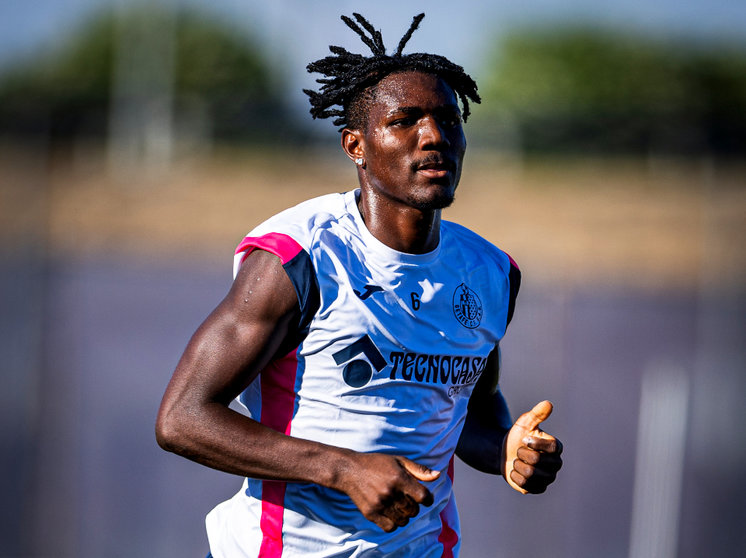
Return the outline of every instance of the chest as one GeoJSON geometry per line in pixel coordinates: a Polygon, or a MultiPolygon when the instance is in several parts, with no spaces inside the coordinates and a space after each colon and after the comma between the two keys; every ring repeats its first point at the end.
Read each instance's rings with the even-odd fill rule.
{"type": "Polygon", "coordinates": [[[303,345],[303,351],[311,360],[314,370],[324,369],[325,383],[330,391],[357,392],[363,390],[369,394],[397,383],[439,390],[453,396],[462,393],[475,383],[484,368],[487,357],[504,333],[505,293],[499,273],[487,265],[464,261],[457,255],[439,258],[424,265],[377,260],[346,245],[318,252],[314,262],[320,294],[320,308],[311,323],[309,334],[303,345]]]}

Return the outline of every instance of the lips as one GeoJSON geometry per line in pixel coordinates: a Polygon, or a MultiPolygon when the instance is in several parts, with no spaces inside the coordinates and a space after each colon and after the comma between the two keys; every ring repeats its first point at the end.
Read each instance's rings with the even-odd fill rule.
{"type": "Polygon", "coordinates": [[[429,158],[415,163],[414,167],[416,171],[422,171],[428,174],[443,174],[455,170],[455,164],[451,161],[442,157],[431,157],[429,158]]]}

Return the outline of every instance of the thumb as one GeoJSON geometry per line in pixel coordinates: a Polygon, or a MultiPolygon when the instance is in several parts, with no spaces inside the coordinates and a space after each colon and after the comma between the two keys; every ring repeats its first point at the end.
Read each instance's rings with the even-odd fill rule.
{"type": "Polygon", "coordinates": [[[425,466],[405,458],[400,458],[400,462],[408,473],[418,480],[427,482],[435,480],[440,476],[440,472],[432,470],[425,466]]]}
{"type": "Polygon", "coordinates": [[[545,400],[535,405],[530,411],[523,414],[516,420],[515,424],[524,428],[530,431],[537,429],[537,427],[551,415],[553,408],[552,402],[545,400]]]}

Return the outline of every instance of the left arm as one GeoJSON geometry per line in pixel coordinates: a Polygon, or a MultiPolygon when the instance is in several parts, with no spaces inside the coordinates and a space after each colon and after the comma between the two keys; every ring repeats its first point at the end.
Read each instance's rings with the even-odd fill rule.
{"type": "Polygon", "coordinates": [[[464,427],[458,442],[456,453],[460,459],[470,466],[480,471],[491,474],[501,474],[501,461],[503,440],[512,426],[512,421],[507,404],[498,386],[499,368],[499,348],[495,348],[489,356],[487,365],[474,388],[470,398],[464,427]]]}
{"type": "Polygon", "coordinates": [[[482,472],[502,475],[513,488],[523,493],[542,493],[554,480],[562,464],[562,444],[558,439],[540,430],[538,425],[548,417],[552,409],[551,403],[545,401],[540,403],[513,423],[505,400],[498,386],[499,374],[499,346],[489,356],[487,367],[478,381],[471,395],[465,424],[455,452],[464,462],[482,472]]]}

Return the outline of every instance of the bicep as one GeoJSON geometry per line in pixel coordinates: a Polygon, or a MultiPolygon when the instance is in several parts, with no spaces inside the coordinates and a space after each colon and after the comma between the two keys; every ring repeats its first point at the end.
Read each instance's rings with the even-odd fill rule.
{"type": "Polygon", "coordinates": [[[241,392],[277,354],[284,342],[297,328],[298,302],[295,290],[278,257],[265,251],[257,250],[250,254],[240,268],[228,294],[200,326],[191,339],[175,371],[163,402],[182,398],[203,401],[214,401],[227,404],[241,392]]]}

